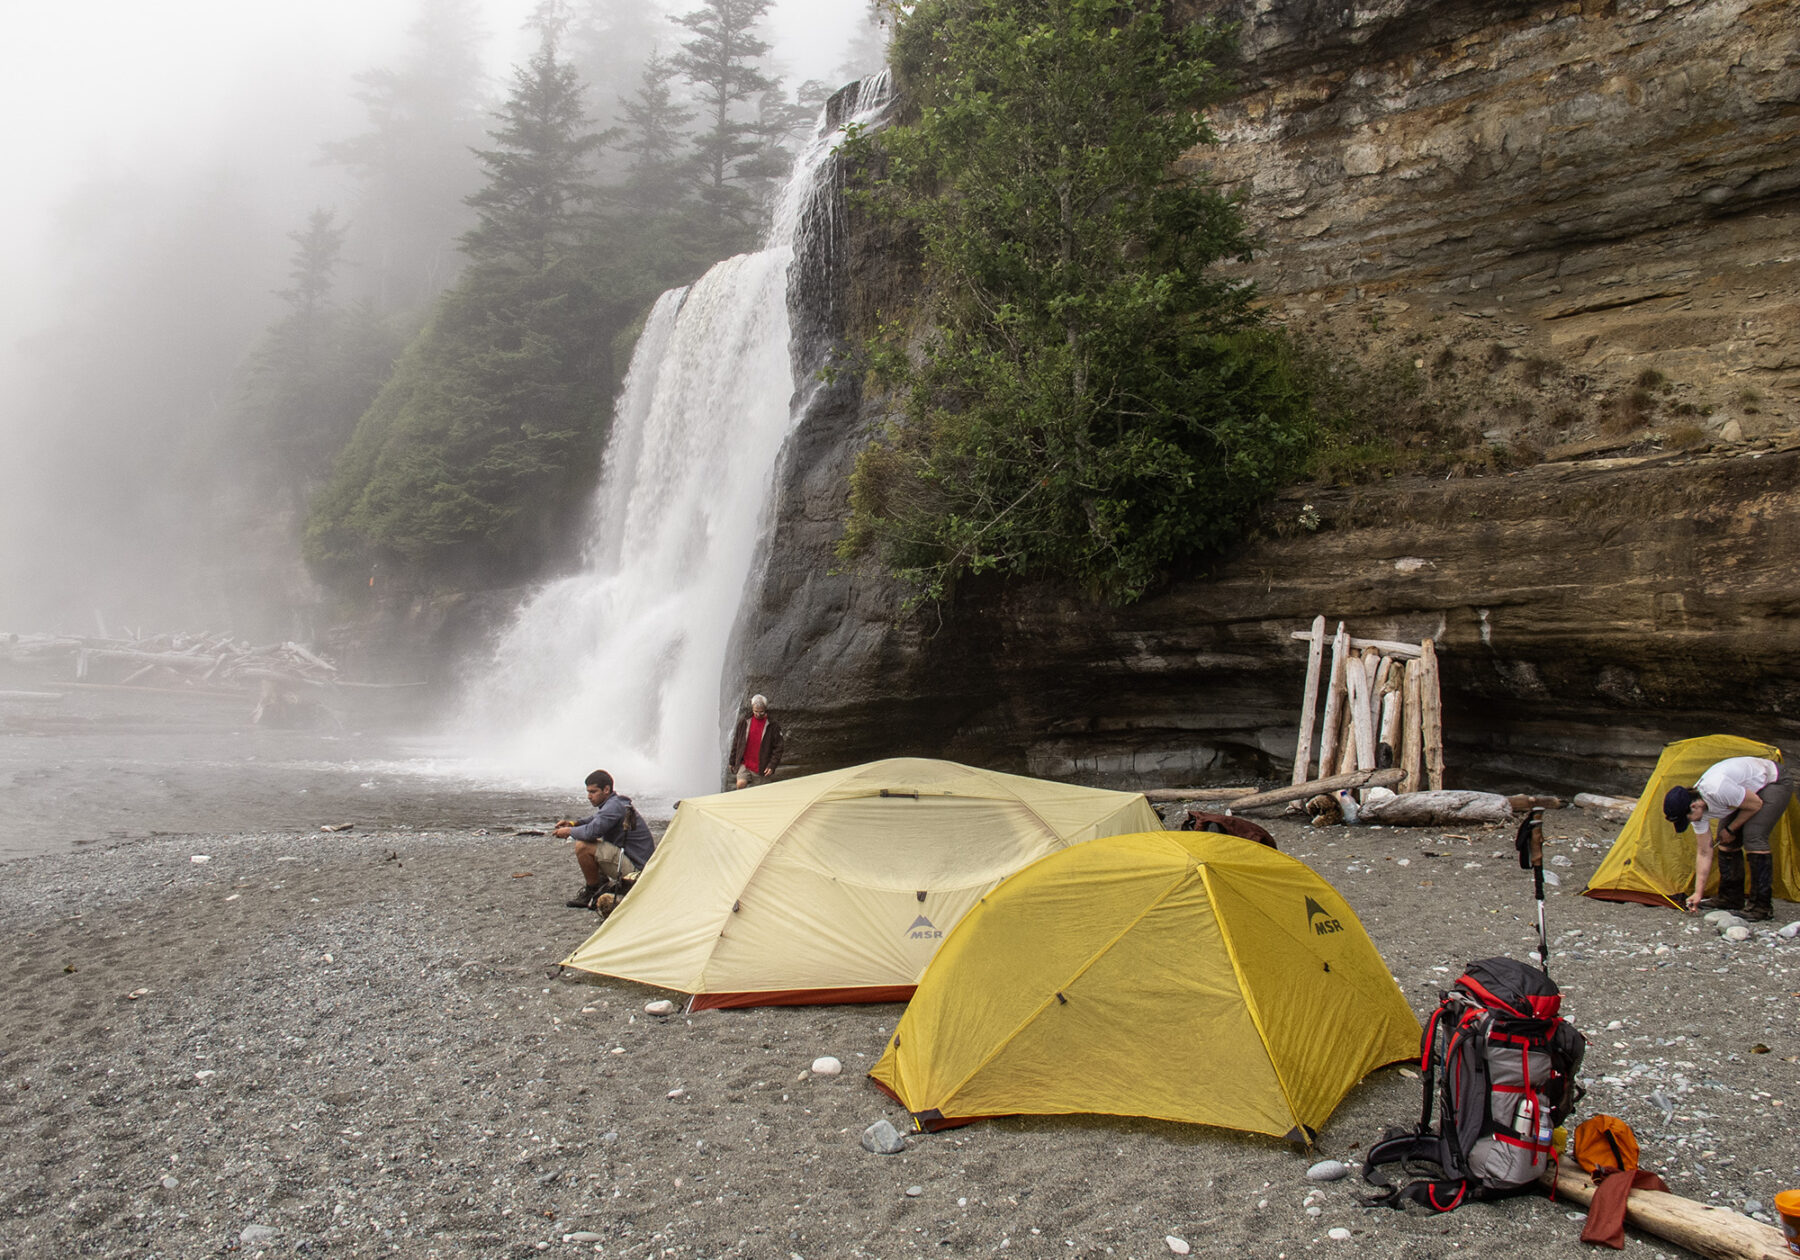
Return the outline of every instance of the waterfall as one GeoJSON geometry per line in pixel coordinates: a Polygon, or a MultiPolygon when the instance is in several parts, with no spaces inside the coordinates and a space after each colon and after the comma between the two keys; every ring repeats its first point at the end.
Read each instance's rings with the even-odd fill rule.
{"type": "Polygon", "coordinates": [[[836,97],[780,197],[766,249],[719,262],[691,287],[664,293],[645,322],[618,400],[580,572],[543,587],[522,605],[466,697],[461,724],[477,765],[510,780],[573,788],[595,766],[611,770],[623,790],[666,799],[716,790],[722,770],[720,691],[728,641],[767,521],[778,454],[806,402],[796,395],[788,313],[789,272],[802,231],[831,230],[830,215],[808,211],[815,201],[830,201],[830,158],[847,125],[872,123],[889,99],[885,71],[836,97]]]}

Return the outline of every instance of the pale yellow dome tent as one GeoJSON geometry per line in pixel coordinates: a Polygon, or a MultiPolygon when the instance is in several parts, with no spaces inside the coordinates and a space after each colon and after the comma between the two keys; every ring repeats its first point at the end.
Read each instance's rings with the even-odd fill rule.
{"type": "Polygon", "coordinates": [[[743,790],[685,799],[631,895],[563,965],[692,994],[694,1008],[907,999],[948,930],[999,881],[1045,854],[1100,837],[1158,827],[1161,821],[1142,795],[1055,783],[935,759],[886,760],[743,790]]]}
{"type": "Polygon", "coordinates": [[[1371,940],[1343,897],[1302,862],[1252,842],[1211,833],[1166,831],[1100,840],[1046,856],[1000,885],[948,936],[870,1076],[928,1129],[995,1115],[1099,1113],[1213,1125],[1309,1142],[1350,1089],[1372,1069],[1419,1055],[1421,1027],[1371,940]]]}
{"type": "MultiPolygon", "coordinates": [[[[1663,796],[1675,785],[1692,786],[1713,763],[1740,755],[1782,761],[1781,751],[1773,745],[1741,737],[1717,734],[1672,742],[1664,748],[1638,802],[1584,892],[1586,896],[1602,900],[1633,901],[1682,909],[1694,882],[1696,856],[1693,830],[1678,834],[1662,813],[1663,796]]],[[[1770,833],[1775,896],[1788,901],[1800,900],[1800,799],[1798,793],[1770,833]]],[[[1706,892],[1717,890],[1718,871],[1715,863],[1706,892]]]]}

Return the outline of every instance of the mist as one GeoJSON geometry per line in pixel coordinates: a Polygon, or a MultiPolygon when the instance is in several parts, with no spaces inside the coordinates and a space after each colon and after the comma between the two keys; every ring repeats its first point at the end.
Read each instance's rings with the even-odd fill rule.
{"type": "MultiPolygon", "coordinates": [[[[77,9],[35,5],[3,19],[10,62],[0,101],[17,125],[12,192],[0,222],[0,631],[118,632],[127,627],[221,631],[252,637],[307,637],[320,601],[295,547],[306,496],[319,474],[292,476],[293,453],[243,418],[272,327],[294,308],[294,261],[302,235],[320,211],[344,238],[332,302],[367,321],[369,353],[387,362],[401,351],[462,265],[455,238],[470,225],[463,199],[480,178],[469,148],[483,143],[512,67],[529,53],[531,0],[327,0],[285,8],[221,0],[176,0],[156,6],[101,0],[77,9]],[[443,89],[440,127],[404,147],[409,166],[370,147],[397,98],[443,89]],[[473,60],[450,83],[432,79],[441,49],[455,44],[473,60]]],[[[761,28],[788,93],[808,79],[835,86],[865,13],[860,3],[776,0],[761,28]]],[[[655,10],[633,5],[656,28],[649,37],[669,49],[682,33],[655,10]]],[[[629,84],[591,84],[588,103],[603,115],[629,84]]],[[[567,5],[578,14],[623,9],[611,0],[567,5]]]]}

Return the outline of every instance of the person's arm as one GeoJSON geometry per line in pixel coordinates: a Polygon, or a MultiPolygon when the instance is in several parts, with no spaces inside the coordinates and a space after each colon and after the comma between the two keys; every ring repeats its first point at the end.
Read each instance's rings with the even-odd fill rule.
{"type": "Polygon", "coordinates": [[[771,717],[768,721],[768,733],[765,737],[763,747],[765,764],[761,767],[764,775],[773,775],[784,752],[784,737],[779,724],[771,717]]]}
{"type": "Polygon", "coordinates": [[[1761,810],[1763,802],[1760,796],[1755,792],[1747,790],[1741,803],[1721,825],[1722,832],[1729,832],[1736,837],[1741,837],[1742,828],[1761,810]]]}
{"type": "Polygon", "coordinates": [[[1713,862],[1713,845],[1710,830],[1702,831],[1707,824],[1703,821],[1695,825],[1695,835],[1696,853],[1694,890],[1687,900],[1686,907],[1690,913],[1697,911],[1703,898],[1713,862]]]}
{"type": "Polygon", "coordinates": [[[618,796],[611,796],[602,802],[593,815],[571,831],[570,837],[578,841],[593,843],[605,838],[615,827],[622,824],[626,807],[618,796]]]}

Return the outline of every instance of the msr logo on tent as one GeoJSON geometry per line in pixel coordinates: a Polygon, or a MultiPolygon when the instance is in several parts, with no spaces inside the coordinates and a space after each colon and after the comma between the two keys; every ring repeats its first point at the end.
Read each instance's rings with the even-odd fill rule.
{"type": "Polygon", "coordinates": [[[1304,900],[1309,924],[1316,935],[1325,935],[1343,931],[1341,922],[1309,896],[1304,900]]]}
{"type": "Polygon", "coordinates": [[[939,939],[943,936],[925,916],[919,915],[907,930],[908,939],[916,940],[939,939]]]}

